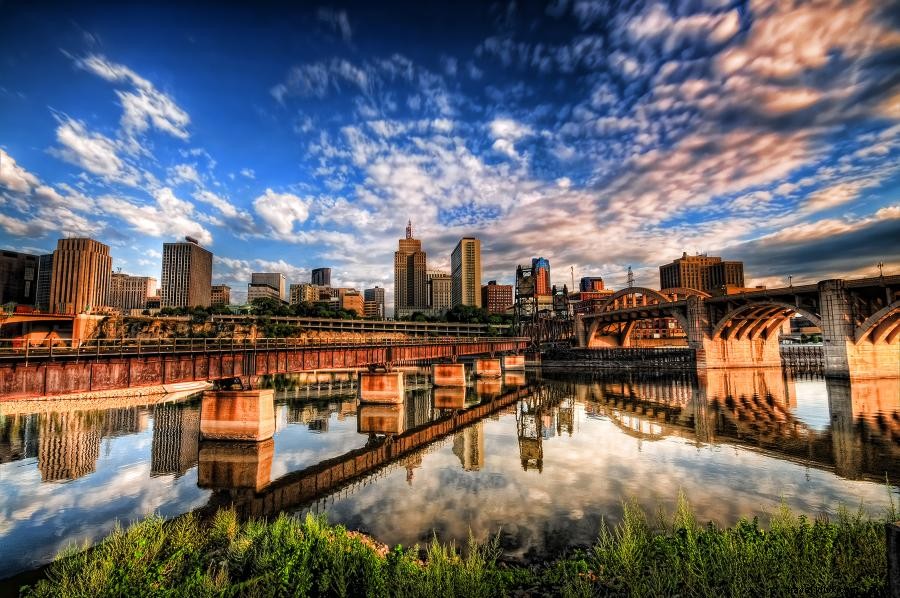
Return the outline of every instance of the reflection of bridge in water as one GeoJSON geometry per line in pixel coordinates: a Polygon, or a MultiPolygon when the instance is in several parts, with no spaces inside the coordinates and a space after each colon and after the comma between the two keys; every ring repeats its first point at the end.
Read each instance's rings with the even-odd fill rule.
{"type": "Polygon", "coordinates": [[[484,455],[477,455],[478,440],[471,446],[472,439],[456,437],[484,419],[531,398],[539,387],[526,385],[474,404],[466,388],[454,389],[453,397],[440,392],[442,404],[437,405],[430,392],[415,392],[399,405],[359,405],[358,430],[370,436],[365,446],[270,481],[269,477],[275,445],[271,440],[257,443],[201,442],[200,456],[199,485],[217,490],[204,511],[231,504],[242,517],[261,517],[314,505],[320,500],[353,492],[399,467],[406,467],[409,476],[425,454],[452,440],[464,467],[477,468],[484,455]]]}
{"type": "Polygon", "coordinates": [[[605,416],[627,434],[643,441],[654,441],[669,437],[687,438],[701,444],[730,443],[810,466],[832,470],[841,477],[884,482],[886,474],[894,484],[900,480],[900,405],[898,401],[896,380],[875,379],[854,381],[827,380],[829,424],[824,430],[816,430],[793,415],[797,397],[794,378],[784,375],[780,369],[711,372],[698,380],[689,375],[652,379],[633,377],[624,382],[599,379],[577,383],[555,382],[571,387],[580,402],[584,403],[588,416],[605,416]]]}

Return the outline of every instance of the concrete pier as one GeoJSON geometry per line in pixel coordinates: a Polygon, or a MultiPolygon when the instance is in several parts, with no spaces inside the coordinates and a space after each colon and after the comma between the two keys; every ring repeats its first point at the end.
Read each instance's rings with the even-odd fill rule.
{"type": "Polygon", "coordinates": [[[270,439],[259,442],[244,442],[206,441],[202,442],[199,449],[198,486],[202,488],[217,489],[250,489],[259,492],[269,485],[271,478],[271,469],[274,452],[274,440],[270,439]]]}
{"type": "Polygon", "coordinates": [[[358,380],[358,395],[361,403],[396,404],[403,403],[405,394],[404,379],[403,371],[383,373],[360,372],[358,380]]]}
{"type": "Polygon", "coordinates": [[[466,386],[465,367],[463,363],[455,364],[434,364],[432,367],[432,382],[434,386],[466,386]]]}
{"type": "Polygon", "coordinates": [[[462,386],[457,386],[453,387],[435,387],[433,390],[433,405],[435,409],[462,409],[465,407],[466,391],[466,387],[462,386]]]}
{"type": "Polygon", "coordinates": [[[475,360],[475,376],[481,378],[499,378],[502,374],[500,359],[495,359],[483,358],[475,360]]]}
{"type": "Polygon", "coordinates": [[[504,372],[509,371],[525,371],[525,358],[524,354],[519,354],[517,355],[506,355],[502,357],[502,367],[504,372]]]}
{"type": "Polygon", "coordinates": [[[357,419],[358,423],[358,432],[364,434],[395,435],[404,433],[404,413],[401,405],[391,404],[360,404],[358,411],[357,419]]]}
{"type": "Polygon", "coordinates": [[[275,429],[274,402],[274,389],[269,389],[256,390],[226,391],[204,391],[201,406],[200,429],[202,439],[215,440],[260,441],[269,439],[273,436],[275,429]]]}

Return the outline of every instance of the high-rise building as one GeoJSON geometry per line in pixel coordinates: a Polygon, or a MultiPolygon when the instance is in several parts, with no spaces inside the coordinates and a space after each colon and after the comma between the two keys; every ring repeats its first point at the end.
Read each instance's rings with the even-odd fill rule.
{"type": "Polygon", "coordinates": [[[579,290],[581,292],[603,291],[605,287],[602,277],[582,277],[580,281],[579,290]]]}
{"type": "Polygon", "coordinates": [[[364,300],[363,309],[364,313],[364,317],[371,319],[376,319],[380,320],[384,318],[384,304],[373,300],[364,300]]]}
{"type": "Polygon", "coordinates": [[[281,300],[285,300],[285,296],[286,280],[284,274],[280,273],[252,273],[250,283],[248,286],[248,293],[247,302],[250,303],[255,299],[263,297],[273,298],[281,300]]]}
{"type": "Polygon", "coordinates": [[[407,316],[416,311],[421,311],[427,308],[426,285],[426,254],[422,250],[421,241],[413,238],[411,220],[406,229],[406,237],[399,240],[398,250],[395,254],[394,268],[395,272],[394,298],[395,302],[395,318],[401,318],[407,316]]]}
{"type": "Polygon", "coordinates": [[[228,306],[231,302],[231,288],[227,285],[222,284],[220,285],[213,285],[211,288],[211,306],[228,306]]]}
{"type": "Polygon", "coordinates": [[[326,268],[316,268],[311,271],[311,283],[314,285],[327,287],[331,286],[331,268],[326,268]]]}
{"type": "Polygon", "coordinates": [[[550,271],[550,265],[549,260],[543,257],[532,258],[532,272],[535,282],[535,295],[542,296],[548,296],[552,294],[550,271]]]}
{"type": "Polygon", "coordinates": [[[109,306],[126,314],[133,309],[138,309],[142,310],[146,308],[147,298],[155,294],[157,283],[155,278],[149,277],[133,276],[119,272],[112,272],[110,281],[109,306]]]}
{"type": "Polygon", "coordinates": [[[50,297],[50,289],[52,277],[53,257],[53,253],[38,256],[38,270],[36,283],[35,300],[35,308],[39,310],[45,311],[49,309],[50,297]]]}
{"type": "Polygon", "coordinates": [[[302,283],[298,284],[290,284],[290,303],[294,305],[302,303],[313,303],[319,300],[320,290],[319,292],[320,287],[309,283],[302,283]]]}
{"type": "Polygon", "coordinates": [[[38,274],[38,256],[29,254],[3,250],[0,254],[0,305],[8,303],[14,303],[26,305],[35,305],[36,281],[38,274]]]}
{"type": "Polygon", "coordinates": [[[372,308],[366,308],[366,317],[373,317],[384,318],[385,314],[385,289],[376,285],[375,287],[364,290],[364,300],[367,304],[371,302],[376,304],[375,313],[368,313],[372,308]]]}
{"type": "Polygon", "coordinates": [[[212,265],[213,254],[200,246],[197,240],[191,237],[186,237],[184,242],[164,243],[163,252],[161,286],[161,307],[193,307],[198,306],[207,307],[211,305],[212,265]]]}
{"type": "Polygon", "coordinates": [[[491,313],[500,314],[507,312],[513,305],[513,289],[512,285],[499,285],[493,280],[481,287],[482,301],[481,305],[491,313]]]}
{"type": "Polygon", "coordinates": [[[481,276],[482,272],[480,250],[480,241],[473,237],[464,237],[458,243],[451,256],[452,297],[451,298],[452,306],[463,305],[481,307],[481,276]]]}
{"type": "Polygon", "coordinates": [[[704,255],[706,254],[690,256],[685,252],[682,257],[660,267],[660,285],[662,289],[684,287],[698,290],[713,294],[724,294],[728,286],[744,288],[743,263],[738,261],[723,261],[720,257],[704,255]]]}
{"type": "Polygon", "coordinates": [[[439,315],[444,313],[452,307],[452,278],[449,273],[435,270],[431,270],[426,272],[426,284],[428,301],[427,304],[432,314],[439,315]]]}
{"type": "Polygon", "coordinates": [[[53,264],[50,289],[49,311],[56,313],[82,313],[92,311],[107,305],[112,271],[112,261],[108,246],[90,238],[59,239],[52,260],[53,264]]]}

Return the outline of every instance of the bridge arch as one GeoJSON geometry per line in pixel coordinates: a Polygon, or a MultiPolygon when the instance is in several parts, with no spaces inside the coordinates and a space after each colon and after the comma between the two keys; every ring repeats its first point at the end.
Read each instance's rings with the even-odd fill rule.
{"type": "Polygon", "coordinates": [[[855,331],[855,343],[859,344],[868,339],[873,345],[883,341],[889,344],[895,341],[900,335],[900,300],[897,300],[873,314],[858,326],[855,331]]]}
{"type": "MultiPolygon", "coordinates": [[[[703,292],[685,288],[676,288],[660,291],[644,287],[628,287],[613,293],[597,307],[594,313],[586,315],[590,323],[586,331],[586,347],[609,346],[628,346],[628,340],[639,319],[618,321],[605,321],[601,318],[602,314],[624,309],[658,306],[694,296],[709,296],[703,292]],[[608,339],[605,343],[602,339],[608,339]]],[[[690,328],[686,314],[680,309],[665,309],[664,317],[674,317],[682,329],[687,335],[690,328]]]]}
{"type": "Polygon", "coordinates": [[[767,299],[762,301],[753,302],[742,305],[726,313],[714,326],[711,336],[713,340],[741,340],[762,338],[767,339],[780,327],[782,323],[794,313],[801,314],[821,329],[822,323],[821,317],[805,308],[776,300],[767,299]]]}

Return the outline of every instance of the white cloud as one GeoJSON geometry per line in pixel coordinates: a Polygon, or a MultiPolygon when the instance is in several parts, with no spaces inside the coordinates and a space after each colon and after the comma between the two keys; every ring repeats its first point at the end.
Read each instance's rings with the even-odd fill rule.
{"type": "Polygon", "coordinates": [[[31,189],[39,185],[39,181],[37,177],[18,165],[14,159],[0,147],[0,186],[15,193],[26,194],[30,193],[31,189]]]}
{"type": "Polygon", "coordinates": [[[105,196],[98,199],[98,204],[101,209],[122,219],[143,234],[155,237],[166,237],[179,238],[185,236],[193,236],[203,244],[210,245],[213,240],[211,233],[194,219],[200,217],[192,203],[177,198],[170,188],[165,187],[154,191],[155,205],[142,204],[115,196],[105,196]]]}
{"type": "Polygon", "coordinates": [[[111,82],[118,83],[127,83],[134,88],[130,91],[116,91],[124,112],[121,119],[121,125],[126,136],[132,138],[143,133],[152,126],[158,130],[183,140],[189,137],[187,128],[190,123],[190,116],[166,94],[158,90],[153,84],[125,66],[108,61],[104,56],[93,54],[81,59],[76,59],[76,65],[111,82]]]}
{"type": "Polygon", "coordinates": [[[309,216],[308,202],[291,193],[276,193],[271,189],[267,188],[264,194],[257,197],[253,203],[256,212],[280,237],[285,238],[291,236],[294,231],[295,222],[303,224],[309,216]]]}
{"type": "Polygon", "coordinates": [[[249,179],[255,179],[255,171],[252,169],[248,168],[244,168],[240,170],[240,174],[245,177],[249,179]]]}
{"type": "Polygon", "coordinates": [[[192,183],[200,187],[204,186],[202,180],[196,169],[196,166],[192,164],[178,164],[168,169],[169,177],[169,184],[176,185],[179,183],[192,183]]]}
{"type": "Polygon", "coordinates": [[[125,162],[118,154],[119,146],[115,141],[99,133],[88,131],[84,123],[67,117],[58,117],[59,123],[56,132],[57,141],[63,146],[49,150],[56,156],[91,173],[111,181],[115,181],[134,186],[138,183],[140,177],[136,170],[125,162]]]}
{"type": "Polygon", "coordinates": [[[339,32],[344,42],[349,43],[352,41],[352,30],[346,10],[336,11],[330,8],[323,7],[318,10],[317,15],[318,19],[328,24],[334,29],[339,32]]]}

